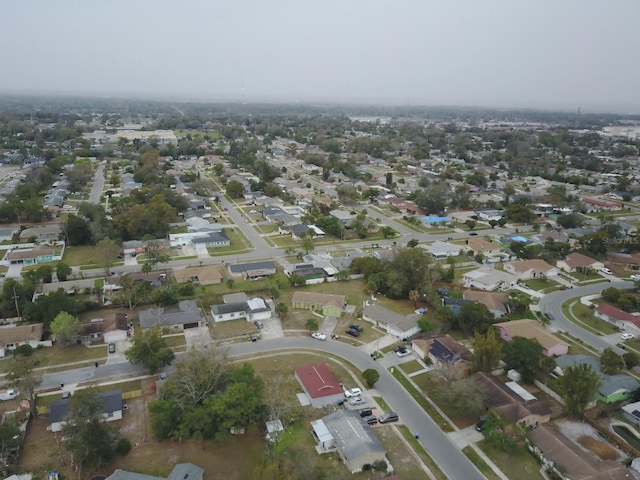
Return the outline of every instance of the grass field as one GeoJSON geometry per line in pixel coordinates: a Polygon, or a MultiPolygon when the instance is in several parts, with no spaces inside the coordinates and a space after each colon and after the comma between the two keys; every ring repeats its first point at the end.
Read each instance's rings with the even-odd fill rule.
{"type": "Polygon", "coordinates": [[[92,246],[72,246],[66,248],[64,253],[63,260],[68,266],[96,265],[95,257],[96,247],[92,246]]]}
{"type": "Polygon", "coordinates": [[[484,439],[477,444],[480,448],[496,465],[509,479],[530,480],[538,480],[541,478],[539,473],[540,467],[537,461],[525,446],[520,446],[513,450],[508,452],[491,447],[484,439]]]}
{"type": "Polygon", "coordinates": [[[500,480],[500,477],[497,476],[489,466],[477,453],[471,446],[468,446],[462,449],[462,451],[469,459],[488,480],[500,480]]]}

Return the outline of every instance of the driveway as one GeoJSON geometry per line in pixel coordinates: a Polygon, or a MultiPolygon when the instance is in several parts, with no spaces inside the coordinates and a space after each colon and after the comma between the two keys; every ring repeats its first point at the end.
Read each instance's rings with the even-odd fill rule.
{"type": "Polygon", "coordinates": [[[20,278],[21,276],[21,272],[23,265],[21,264],[10,264],[9,267],[5,277],[10,278],[20,278]]]}
{"type": "Polygon", "coordinates": [[[211,343],[212,341],[209,328],[205,326],[206,327],[200,327],[185,329],[184,331],[185,341],[188,349],[199,346],[205,346],[211,343]]]}
{"type": "Polygon", "coordinates": [[[273,339],[280,338],[284,336],[281,319],[276,317],[273,317],[264,321],[264,326],[261,330],[261,335],[262,339],[273,339]]]}

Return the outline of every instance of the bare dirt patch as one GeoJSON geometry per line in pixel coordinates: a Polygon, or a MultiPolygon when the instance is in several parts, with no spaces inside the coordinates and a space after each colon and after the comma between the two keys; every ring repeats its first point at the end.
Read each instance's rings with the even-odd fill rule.
{"type": "Polygon", "coordinates": [[[603,460],[617,460],[619,456],[616,450],[607,444],[590,436],[580,436],[577,441],[580,445],[593,453],[603,460]]]}

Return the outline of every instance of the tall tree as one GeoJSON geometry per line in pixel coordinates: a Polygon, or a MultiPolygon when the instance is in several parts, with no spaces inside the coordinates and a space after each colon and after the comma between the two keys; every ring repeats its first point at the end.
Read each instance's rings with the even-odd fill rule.
{"type": "Polygon", "coordinates": [[[543,348],[537,340],[516,336],[511,342],[507,342],[504,346],[504,359],[508,367],[517,370],[522,376],[523,382],[532,383],[538,373],[548,373],[555,365],[555,361],[550,357],[546,357],[543,353],[543,348]]]}
{"type": "Polygon", "coordinates": [[[115,454],[115,446],[118,436],[116,431],[104,421],[104,406],[93,388],[77,390],[71,399],[69,412],[62,429],[63,439],[63,445],[73,454],[73,461],[80,469],[80,477],[84,467],[97,468],[106,466],[113,458],[115,454]]]}
{"type": "Polygon", "coordinates": [[[477,302],[470,302],[463,305],[456,316],[456,324],[462,331],[468,334],[473,334],[476,332],[485,333],[495,321],[495,317],[488,309],[485,305],[477,302]]]}
{"type": "Polygon", "coordinates": [[[614,374],[625,367],[625,362],[622,356],[618,355],[612,348],[606,348],[602,353],[600,358],[600,362],[602,366],[602,371],[606,374],[614,374]]]}
{"type": "Polygon", "coordinates": [[[595,372],[589,364],[579,364],[564,369],[564,374],[557,381],[557,388],[564,402],[566,414],[576,419],[582,417],[587,406],[592,402],[600,384],[600,378],[597,372],[595,372]]]}
{"type": "Polygon", "coordinates": [[[51,323],[50,329],[56,340],[63,345],[67,345],[73,341],[76,336],[80,333],[81,325],[78,318],[64,311],[58,314],[51,323]]]}
{"type": "Polygon", "coordinates": [[[412,301],[413,305],[414,305],[414,309],[417,309],[417,304],[420,299],[420,293],[416,290],[411,290],[409,293],[409,300],[412,301]]]}
{"type": "Polygon", "coordinates": [[[58,279],[58,280],[62,282],[67,280],[68,276],[72,273],[72,269],[69,265],[64,262],[61,261],[56,264],[56,275],[58,279]]]}
{"type": "Polygon", "coordinates": [[[149,282],[141,281],[136,281],[129,273],[119,278],[120,288],[117,292],[117,298],[122,305],[127,305],[131,311],[140,302],[148,298],[151,292],[152,288],[149,282]]]}
{"type": "Polygon", "coordinates": [[[134,335],[129,349],[125,353],[126,358],[133,364],[139,364],[143,366],[148,370],[150,374],[154,374],[160,369],[170,364],[175,357],[174,353],[167,345],[164,339],[161,337],[159,329],[155,328],[151,329],[138,329],[134,335]]]}
{"type": "Polygon", "coordinates": [[[7,379],[10,385],[16,389],[19,393],[20,398],[28,402],[30,415],[33,419],[37,414],[37,398],[38,400],[37,390],[42,382],[42,377],[37,370],[40,365],[40,360],[32,355],[32,350],[20,350],[20,348],[15,351],[8,368],[7,379]]]}
{"type": "Polygon", "coordinates": [[[98,265],[102,267],[106,276],[110,276],[110,270],[117,258],[120,248],[114,241],[107,238],[104,238],[97,243],[94,252],[95,257],[98,265]]]}
{"type": "Polygon", "coordinates": [[[502,348],[503,343],[498,336],[495,329],[489,329],[484,335],[478,332],[475,333],[471,343],[473,352],[472,361],[472,369],[475,371],[489,372],[498,366],[503,355],[502,348]]]}
{"type": "Polygon", "coordinates": [[[151,271],[159,264],[166,263],[171,259],[167,252],[164,246],[159,241],[155,240],[151,240],[145,243],[145,260],[143,266],[143,270],[151,271]]]}

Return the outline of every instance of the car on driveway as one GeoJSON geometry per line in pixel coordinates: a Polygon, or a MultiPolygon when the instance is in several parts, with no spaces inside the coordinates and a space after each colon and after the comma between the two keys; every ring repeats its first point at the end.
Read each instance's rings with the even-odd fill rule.
{"type": "Polygon", "coordinates": [[[630,279],[635,282],[636,281],[640,281],[640,275],[632,275],[631,274],[630,279]]]}
{"type": "Polygon", "coordinates": [[[355,397],[350,397],[349,399],[349,403],[352,405],[361,405],[365,403],[364,399],[361,398],[363,397],[357,396],[355,397]]]}
{"type": "Polygon", "coordinates": [[[620,338],[623,340],[630,340],[636,337],[633,334],[629,333],[623,333],[620,338]]]}
{"type": "Polygon", "coordinates": [[[112,354],[116,352],[116,347],[115,343],[109,343],[108,346],[108,351],[111,355],[112,354]]]}
{"type": "Polygon", "coordinates": [[[400,349],[395,352],[398,357],[403,357],[407,356],[411,354],[411,351],[409,350],[405,347],[400,349]]]}
{"type": "Polygon", "coordinates": [[[613,273],[610,269],[606,268],[602,268],[601,267],[600,272],[608,275],[612,275],[613,273]]]}
{"type": "Polygon", "coordinates": [[[311,335],[311,337],[318,340],[325,341],[327,338],[326,334],[319,332],[313,332],[311,335]]]}
{"type": "Polygon", "coordinates": [[[354,337],[359,337],[360,333],[359,331],[351,328],[348,328],[345,332],[350,335],[354,337]]]}
{"type": "Polygon", "coordinates": [[[480,420],[474,427],[476,431],[481,432],[482,432],[484,427],[485,421],[486,420],[480,420]]]}
{"type": "Polygon", "coordinates": [[[261,329],[264,327],[264,324],[262,320],[256,320],[255,319],[254,324],[256,327],[256,328],[261,329]]]}

